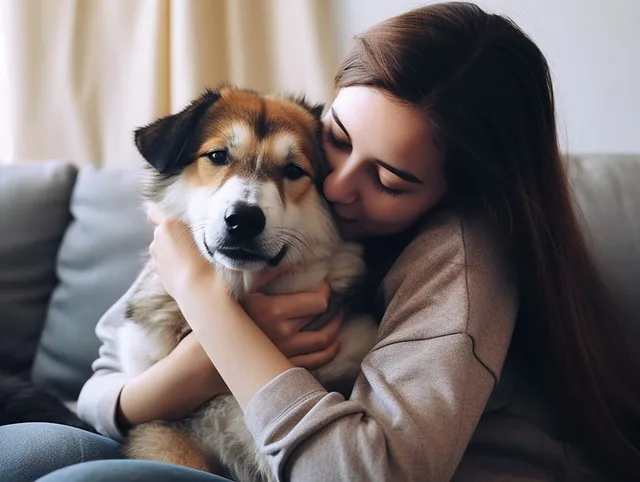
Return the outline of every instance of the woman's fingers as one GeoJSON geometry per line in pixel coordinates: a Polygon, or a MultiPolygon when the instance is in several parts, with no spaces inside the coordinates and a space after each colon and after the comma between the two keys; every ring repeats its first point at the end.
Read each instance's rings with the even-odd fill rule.
{"type": "Polygon", "coordinates": [[[278,267],[274,269],[263,272],[258,278],[253,287],[252,292],[258,292],[266,285],[271,281],[276,278],[283,275],[291,272],[295,270],[296,265],[286,262],[288,263],[283,263],[278,267]]]}
{"type": "Polygon", "coordinates": [[[336,342],[338,334],[342,325],[342,316],[336,316],[328,322],[321,328],[317,330],[301,331],[287,339],[281,340],[278,344],[281,350],[285,356],[290,357],[311,354],[326,350],[336,342]]]}
{"type": "Polygon", "coordinates": [[[326,365],[332,361],[340,351],[340,345],[338,341],[336,341],[324,350],[312,353],[290,357],[290,360],[293,365],[304,368],[308,370],[316,370],[326,365]]]}
{"type": "Polygon", "coordinates": [[[266,328],[266,332],[270,333],[270,338],[278,340],[287,340],[297,335],[303,328],[311,323],[316,317],[313,316],[309,317],[292,319],[287,319],[266,328]]]}
{"type": "Polygon", "coordinates": [[[327,283],[323,283],[317,291],[313,292],[306,292],[293,294],[275,295],[267,295],[255,294],[251,296],[261,297],[260,301],[261,311],[264,311],[259,315],[267,318],[271,322],[278,322],[285,320],[319,316],[325,312],[329,306],[329,300],[331,292],[327,283]]]}

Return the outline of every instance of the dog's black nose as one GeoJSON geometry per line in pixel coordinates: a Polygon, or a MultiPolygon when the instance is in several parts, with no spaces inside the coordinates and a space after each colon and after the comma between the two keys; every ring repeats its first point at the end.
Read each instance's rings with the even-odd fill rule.
{"type": "Polygon", "coordinates": [[[252,239],[259,235],[264,229],[266,223],[266,219],[263,212],[259,206],[242,203],[236,203],[228,208],[225,214],[225,220],[227,231],[233,238],[240,241],[244,241],[252,239]]]}

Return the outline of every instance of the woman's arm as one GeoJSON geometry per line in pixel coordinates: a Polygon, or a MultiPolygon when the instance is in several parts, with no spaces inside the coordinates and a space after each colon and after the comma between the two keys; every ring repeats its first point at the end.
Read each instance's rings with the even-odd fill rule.
{"type": "Polygon", "coordinates": [[[193,279],[185,284],[186,289],[176,297],[183,313],[212,363],[216,366],[219,372],[243,410],[253,395],[275,377],[294,366],[290,360],[286,357],[253,321],[236,301],[231,298],[223,281],[211,276],[205,278],[193,279]]]}
{"type": "MultiPolygon", "coordinates": [[[[101,343],[98,357],[92,365],[94,373],[83,387],[79,396],[77,410],[80,417],[104,435],[119,440],[130,426],[157,419],[179,419],[222,391],[229,391],[194,334],[189,335],[166,357],[137,377],[126,376],[122,371],[118,351],[118,331],[124,322],[127,303],[139,280],[135,281],[129,289],[103,316],[97,324],[96,333],[101,343]]],[[[274,298],[258,294],[252,295],[251,305],[253,309],[261,312],[261,323],[277,329],[270,335],[296,366],[319,367],[330,361],[336,354],[335,340],[340,324],[339,318],[330,322],[317,332],[296,333],[292,328],[301,329],[300,317],[306,314],[316,316],[324,311],[329,293],[322,289],[315,293],[305,293],[274,298]],[[293,318],[281,321],[281,316],[293,318]]],[[[202,298],[210,298],[212,293],[205,293],[202,298]]]]}
{"type": "Polygon", "coordinates": [[[121,430],[146,422],[159,419],[180,419],[200,406],[203,402],[229,390],[226,386],[196,337],[193,333],[184,338],[169,355],[152,366],[143,373],[127,382],[121,391],[118,403],[116,417],[121,430]]]}
{"type": "MultiPolygon", "coordinates": [[[[210,263],[202,257],[191,236],[184,236],[186,226],[175,220],[164,218],[161,213],[152,208],[148,212],[148,218],[155,224],[154,239],[149,248],[154,269],[168,294],[173,297],[204,350],[243,409],[252,396],[268,382],[281,373],[295,366],[253,320],[232,296],[224,280],[210,263]]],[[[309,313],[302,313],[301,317],[318,314],[315,300],[307,306],[309,313]]],[[[312,300],[318,299],[317,294],[305,294],[312,300]]],[[[305,293],[288,296],[304,297],[305,293]]],[[[330,323],[325,328],[339,325],[330,323]]]]}
{"type": "Polygon", "coordinates": [[[83,387],[79,395],[77,407],[78,415],[102,434],[120,441],[126,429],[133,425],[156,419],[180,418],[207,400],[226,389],[222,380],[194,336],[188,336],[165,358],[137,377],[131,377],[123,374],[118,355],[118,331],[124,322],[127,302],[138,282],[137,280],[124,295],[105,313],[96,326],[96,333],[101,343],[98,357],[92,364],[93,374],[83,387]]]}
{"type": "Polygon", "coordinates": [[[205,350],[245,409],[246,422],[262,452],[266,454],[280,480],[354,480],[449,480],[462,456],[499,376],[507,351],[517,311],[517,297],[514,283],[502,250],[482,224],[464,223],[455,215],[437,218],[425,233],[407,249],[384,282],[388,308],[380,327],[379,342],[363,362],[361,374],[349,401],[336,393],[329,393],[305,370],[291,367],[234,303],[225,304],[225,309],[214,316],[202,316],[208,302],[195,293],[183,296],[183,310],[205,350]]]}

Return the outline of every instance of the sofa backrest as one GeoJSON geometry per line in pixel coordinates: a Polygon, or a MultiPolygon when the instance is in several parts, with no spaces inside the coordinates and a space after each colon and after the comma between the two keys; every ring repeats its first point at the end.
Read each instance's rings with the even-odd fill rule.
{"type": "Polygon", "coordinates": [[[40,336],[51,294],[56,285],[55,262],[60,243],[70,220],[69,204],[77,170],[63,161],[50,160],[20,165],[0,165],[0,369],[14,373],[24,373],[29,371],[40,336]]]}
{"type": "MultiPolygon", "coordinates": [[[[136,169],[110,168],[81,168],[75,183],[75,171],[67,166],[65,174],[54,174],[45,167],[41,174],[45,180],[38,189],[32,190],[23,174],[8,174],[21,167],[9,166],[0,170],[0,175],[27,184],[7,190],[0,181],[0,230],[0,369],[13,362],[22,369],[28,366],[35,350],[40,329],[44,325],[32,372],[34,379],[66,399],[74,399],[91,371],[90,365],[97,356],[98,344],[94,328],[101,315],[129,286],[142,265],[152,232],[140,208],[136,189],[138,173],[136,169]],[[21,242],[8,241],[7,231],[21,242]],[[35,267],[39,262],[47,265],[38,272],[35,267]],[[64,194],[56,194],[62,185],[64,194]]],[[[611,288],[632,336],[640,347],[640,168],[640,156],[574,156],[569,159],[569,176],[584,223],[605,280],[611,288]]],[[[31,177],[41,169],[39,165],[29,171],[31,177]]]]}
{"type": "Polygon", "coordinates": [[[92,374],[91,363],[98,355],[99,341],[95,334],[95,326],[101,316],[131,285],[147,258],[148,246],[152,238],[152,229],[146,219],[138,193],[139,169],[85,167],[79,171],[70,202],[70,209],[73,219],[69,225],[62,240],[56,262],[56,271],[59,281],[52,294],[44,323],[44,327],[33,365],[32,377],[35,382],[50,389],[64,399],[76,399],[83,382],[92,374]]]}
{"type": "Polygon", "coordinates": [[[581,212],[586,233],[589,239],[600,270],[620,310],[620,314],[636,344],[640,350],[640,156],[615,156],[593,155],[569,157],[569,176],[573,189],[578,208],[581,212]]]}

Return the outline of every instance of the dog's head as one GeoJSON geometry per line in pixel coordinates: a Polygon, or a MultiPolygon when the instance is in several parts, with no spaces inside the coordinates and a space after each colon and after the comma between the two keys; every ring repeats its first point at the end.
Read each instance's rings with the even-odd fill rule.
{"type": "Polygon", "coordinates": [[[296,264],[309,256],[316,258],[329,251],[338,241],[337,231],[320,191],[326,168],[321,139],[321,106],[310,106],[302,99],[266,96],[247,90],[226,87],[207,91],[183,110],[135,131],[135,145],[148,163],[148,174],[143,192],[147,201],[157,203],[167,215],[178,217],[191,228],[196,243],[204,256],[227,268],[237,270],[257,270],[276,266],[285,260],[296,264]]]}

